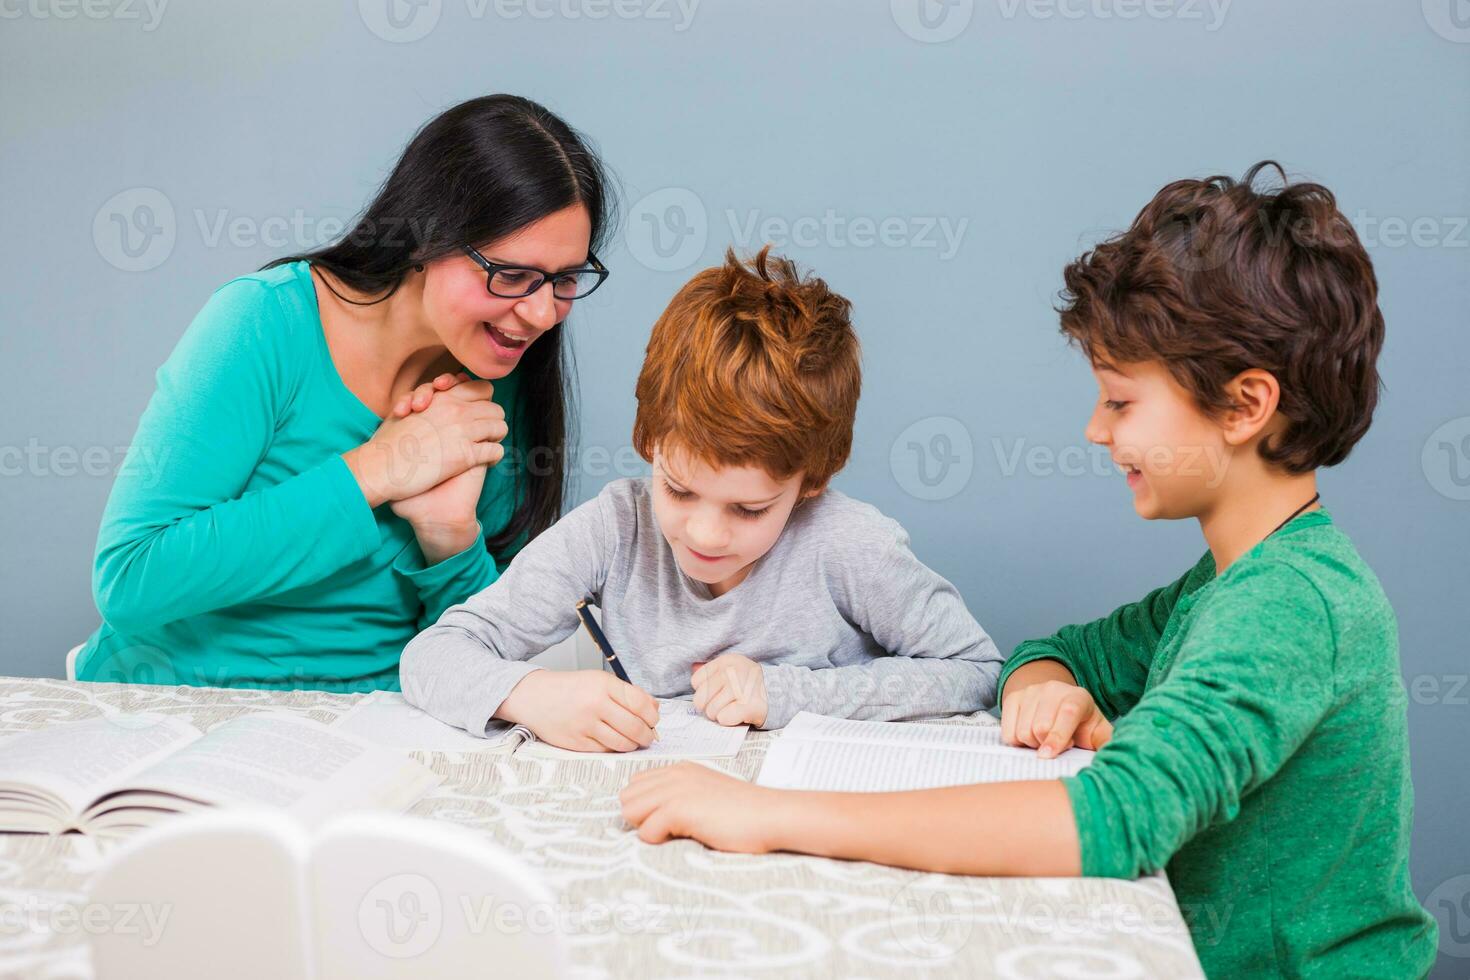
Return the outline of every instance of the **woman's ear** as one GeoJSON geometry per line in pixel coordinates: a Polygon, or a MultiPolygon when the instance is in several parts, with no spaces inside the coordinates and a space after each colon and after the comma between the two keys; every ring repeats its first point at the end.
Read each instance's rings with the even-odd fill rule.
{"type": "Polygon", "coordinates": [[[1221,422],[1224,439],[1231,446],[1245,445],[1255,438],[1270,424],[1276,413],[1280,398],[1280,386],[1274,375],[1264,369],[1252,368],[1240,373],[1226,385],[1225,393],[1232,406],[1225,413],[1221,422]]]}

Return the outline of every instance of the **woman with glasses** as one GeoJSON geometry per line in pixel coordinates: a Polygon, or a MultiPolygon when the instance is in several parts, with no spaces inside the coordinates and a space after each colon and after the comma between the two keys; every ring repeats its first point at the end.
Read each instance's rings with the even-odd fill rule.
{"type": "Polygon", "coordinates": [[[416,135],[364,214],[341,240],[315,251],[282,259],[216,289],[164,365],[103,517],[92,578],[103,623],[76,658],[79,679],[163,684],[348,690],[397,689],[399,655],[405,643],[449,606],[489,586],[521,545],[557,520],[562,508],[571,417],[561,334],[574,302],[599,287],[609,273],[593,252],[611,224],[612,196],[601,163],[579,135],[544,107],[523,98],[496,94],[462,103],[432,120],[416,135]],[[430,405],[415,413],[408,406],[437,390],[430,405]]]}

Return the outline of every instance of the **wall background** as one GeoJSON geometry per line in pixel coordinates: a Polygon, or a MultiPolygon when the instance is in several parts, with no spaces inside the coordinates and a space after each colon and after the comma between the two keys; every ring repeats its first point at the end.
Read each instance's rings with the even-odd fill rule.
{"type": "Polygon", "coordinates": [[[97,625],[88,576],[100,512],[159,365],[212,289],[276,256],[318,244],[365,203],[415,128],[441,109],[472,95],[511,90],[545,102],[594,139],[625,187],[624,231],[606,257],[616,276],[574,316],[583,405],[580,500],[628,469],[633,384],[648,326],[692,270],[769,237],[853,299],[865,347],[866,382],[853,460],[836,485],[903,521],[919,554],[955,582],[1002,647],[1110,609],[1181,573],[1204,548],[1195,525],[1140,523],[1122,483],[1080,438],[1094,395],[1085,362],[1062,344],[1051,307],[1064,261],[1129,219],[1166,180],[1242,170],[1264,156],[1331,187],[1371,248],[1390,332],[1381,365],[1387,388],[1374,427],[1348,462],[1322,478],[1325,501],[1381,577],[1399,615],[1417,794],[1414,885],[1443,922],[1441,975],[1463,971],[1470,948],[1470,797],[1463,758],[1470,727],[1466,546],[1470,546],[1470,178],[1470,11],[1464,1],[1072,0],[803,0],[368,0],[315,4],[3,0],[0,12],[0,141],[4,304],[0,478],[0,672],[59,676],[64,652],[97,625]]]}

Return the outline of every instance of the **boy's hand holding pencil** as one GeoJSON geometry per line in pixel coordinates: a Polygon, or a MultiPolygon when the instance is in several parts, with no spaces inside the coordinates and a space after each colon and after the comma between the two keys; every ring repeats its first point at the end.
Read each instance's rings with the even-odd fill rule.
{"type": "Polygon", "coordinates": [[[655,739],[659,713],[659,703],[647,692],[602,670],[557,671],[537,669],[520,680],[495,715],[512,723],[525,725],[541,740],[557,747],[584,752],[625,752],[649,746],[655,739]]]}

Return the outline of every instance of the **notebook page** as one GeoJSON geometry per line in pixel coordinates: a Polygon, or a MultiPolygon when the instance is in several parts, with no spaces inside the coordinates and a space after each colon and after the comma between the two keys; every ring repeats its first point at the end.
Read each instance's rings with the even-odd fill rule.
{"type": "Polygon", "coordinates": [[[449,752],[508,752],[529,733],[507,722],[492,721],[487,729],[487,737],[479,738],[457,727],[445,723],[412,705],[399,692],[377,691],[361,700],[333,724],[334,729],[350,733],[380,745],[406,750],[449,752]]]}
{"type": "Polygon", "coordinates": [[[1052,779],[1075,774],[1091,762],[1094,752],[1072,748],[1051,760],[1040,759],[1032,749],[1002,745],[998,726],[930,725],[833,719],[801,712],[781,734],[768,751],[756,783],[770,787],[839,791],[893,791],[1011,780],[1052,779]]]}
{"type": "Polygon", "coordinates": [[[737,754],[745,738],[748,726],[722,726],[706,718],[686,699],[659,699],[660,717],[657,727],[659,738],[648,747],[620,753],[577,752],[537,742],[529,743],[518,750],[518,754],[549,758],[667,759],[732,757],[737,754]]]}

